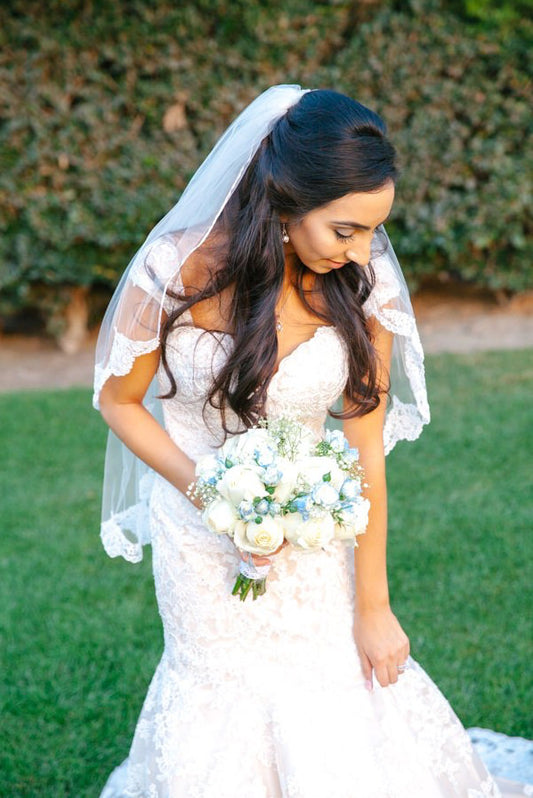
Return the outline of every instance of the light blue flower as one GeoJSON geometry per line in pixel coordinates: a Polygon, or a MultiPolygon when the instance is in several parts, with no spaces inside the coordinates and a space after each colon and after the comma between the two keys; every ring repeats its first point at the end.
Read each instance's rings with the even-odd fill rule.
{"type": "Polygon", "coordinates": [[[202,474],[199,476],[198,483],[200,485],[215,485],[218,480],[218,472],[213,468],[208,470],[204,470],[202,474]]]}
{"type": "Polygon", "coordinates": [[[348,444],[341,430],[327,430],[325,438],[326,441],[330,446],[333,452],[338,453],[344,452],[344,450],[348,448],[348,444]]]}
{"type": "Polygon", "coordinates": [[[269,511],[270,507],[270,503],[265,499],[261,499],[255,506],[255,514],[266,515],[269,511]]]}
{"type": "Polygon", "coordinates": [[[257,514],[252,501],[244,500],[239,503],[238,510],[240,516],[243,521],[248,522],[254,519],[257,514]]]}
{"type": "Polygon", "coordinates": [[[354,448],[349,448],[342,454],[342,459],[347,468],[349,468],[355,464],[359,461],[359,452],[357,448],[353,447],[354,448]]]}
{"type": "Polygon", "coordinates": [[[312,507],[313,503],[311,495],[305,494],[294,499],[291,504],[294,506],[295,510],[301,514],[304,520],[308,520],[309,516],[309,512],[312,507]]]}
{"type": "Polygon", "coordinates": [[[215,485],[222,474],[225,470],[223,463],[221,463],[220,459],[212,455],[207,455],[199,460],[197,467],[197,472],[199,479],[199,484],[211,485],[215,485]]]}
{"type": "Polygon", "coordinates": [[[268,446],[263,446],[255,449],[254,454],[255,460],[260,467],[266,468],[270,466],[275,462],[276,456],[276,451],[272,448],[268,446]]]}
{"type": "Polygon", "coordinates": [[[262,480],[266,486],[274,486],[278,484],[282,477],[281,471],[274,465],[270,465],[263,470],[262,476],[262,480]]]}

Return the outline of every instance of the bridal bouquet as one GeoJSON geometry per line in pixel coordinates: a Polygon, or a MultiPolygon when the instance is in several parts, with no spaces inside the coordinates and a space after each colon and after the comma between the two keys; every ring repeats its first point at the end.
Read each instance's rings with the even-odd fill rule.
{"type": "MultiPolygon", "coordinates": [[[[343,540],[355,547],[357,536],[365,531],[368,519],[369,501],[362,496],[363,474],[356,449],[350,448],[341,431],[327,431],[325,438],[317,443],[309,429],[305,425],[290,419],[264,420],[243,434],[229,438],[216,454],[204,456],[197,462],[194,495],[200,498],[203,508],[203,520],[213,533],[229,535],[238,549],[249,554],[267,556],[277,551],[285,541],[304,551],[311,551],[324,548],[334,540],[343,540]]],[[[251,590],[254,600],[266,591],[266,576],[270,566],[254,566],[251,556],[243,562],[232,593],[244,601],[251,590]]]]}

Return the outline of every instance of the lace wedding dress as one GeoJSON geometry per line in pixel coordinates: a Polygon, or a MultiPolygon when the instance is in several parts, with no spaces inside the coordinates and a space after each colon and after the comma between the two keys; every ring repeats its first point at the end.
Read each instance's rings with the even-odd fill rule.
{"type": "MultiPolygon", "coordinates": [[[[442,694],[413,660],[395,685],[367,692],[352,634],[354,594],[353,552],[339,543],[329,551],[302,555],[289,546],[276,556],[265,597],[242,603],[230,594],[238,568],[238,554],[229,539],[209,533],[191,502],[159,476],[149,499],[155,585],[164,631],[165,649],[144,703],[128,759],[110,777],[101,798],[371,798],[480,798],[500,796],[500,790],[474,751],[470,739],[442,694]]],[[[188,326],[175,329],[168,342],[168,362],[178,385],[176,397],[163,403],[165,425],[170,435],[193,460],[221,445],[220,417],[210,406],[203,415],[206,390],[232,344],[232,337],[188,326]]],[[[327,410],[341,394],[348,375],[344,346],[334,327],[320,327],[311,339],[286,356],[269,386],[267,414],[297,416],[321,436],[327,410]]],[[[135,550],[124,552],[124,543],[110,525],[103,535],[107,552],[136,558],[135,550]]],[[[167,377],[161,368],[158,377],[161,389],[167,391],[167,377]]]]}

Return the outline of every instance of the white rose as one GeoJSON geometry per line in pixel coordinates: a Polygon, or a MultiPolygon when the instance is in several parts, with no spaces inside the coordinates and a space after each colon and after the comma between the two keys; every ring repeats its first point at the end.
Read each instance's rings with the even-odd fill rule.
{"type": "Polygon", "coordinates": [[[232,534],[238,517],[232,504],[224,499],[216,499],[207,506],[203,512],[202,517],[204,522],[209,529],[217,534],[232,534]]]}
{"type": "Polygon", "coordinates": [[[339,500],[339,493],[331,483],[332,482],[323,482],[318,484],[313,488],[312,495],[313,501],[317,504],[328,509],[333,508],[339,500]]]}
{"type": "Polygon", "coordinates": [[[288,500],[295,489],[297,484],[299,470],[297,464],[285,458],[279,458],[277,466],[282,475],[274,491],[273,496],[276,502],[283,504],[288,500]]]}
{"type": "Polygon", "coordinates": [[[262,517],[261,523],[250,522],[246,524],[241,524],[236,527],[234,538],[234,542],[238,549],[256,554],[267,556],[275,551],[282,545],[284,538],[284,531],[280,521],[269,516],[262,517]]]}
{"type": "Polygon", "coordinates": [[[335,538],[339,540],[352,540],[356,546],[355,536],[365,533],[368,523],[368,515],[370,507],[370,503],[368,499],[363,499],[352,506],[352,511],[342,510],[343,523],[335,525],[335,538]]]}
{"type": "Polygon", "coordinates": [[[338,492],[346,479],[346,474],[335,461],[330,472],[331,476],[330,484],[334,486],[338,492]]]}
{"type": "Polygon", "coordinates": [[[237,506],[244,500],[251,501],[257,497],[262,497],[266,495],[265,487],[258,474],[258,470],[244,465],[235,465],[227,470],[218,483],[217,488],[222,496],[237,506]]]}
{"type": "Polygon", "coordinates": [[[302,549],[311,550],[324,547],[331,542],[334,537],[335,528],[335,524],[332,517],[328,514],[321,517],[313,517],[305,521],[299,513],[290,513],[283,517],[282,522],[284,526],[285,536],[288,541],[302,549]]]}
{"type": "Polygon", "coordinates": [[[311,487],[322,480],[325,475],[330,474],[331,478],[330,482],[338,491],[345,479],[345,474],[339,467],[334,458],[325,456],[310,456],[302,459],[298,463],[300,478],[305,484],[311,487]]]}

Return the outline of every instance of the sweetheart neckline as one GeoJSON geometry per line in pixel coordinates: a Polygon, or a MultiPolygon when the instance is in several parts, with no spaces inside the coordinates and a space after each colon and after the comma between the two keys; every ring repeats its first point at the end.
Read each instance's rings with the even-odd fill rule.
{"type": "MultiPolygon", "coordinates": [[[[307,345],[311,344],[317,339],[319,332],[326,330],[332,330],[337,337],[337,331],[334,325],[320,325],[315,330],[312,336],[302,341],[283,357],[279,361],[273,374],[271,379],[274,379],[280,372],[284,364],[288,361],[300,350],[307,345]]],[[[235,337],[232,333],[224,331],[210,330],[195,325],[191,323],[176,328],[176,330],[191,330],[202,333],[208,333],[213,336],[218,336],[232,339],[235,337]]]]}

